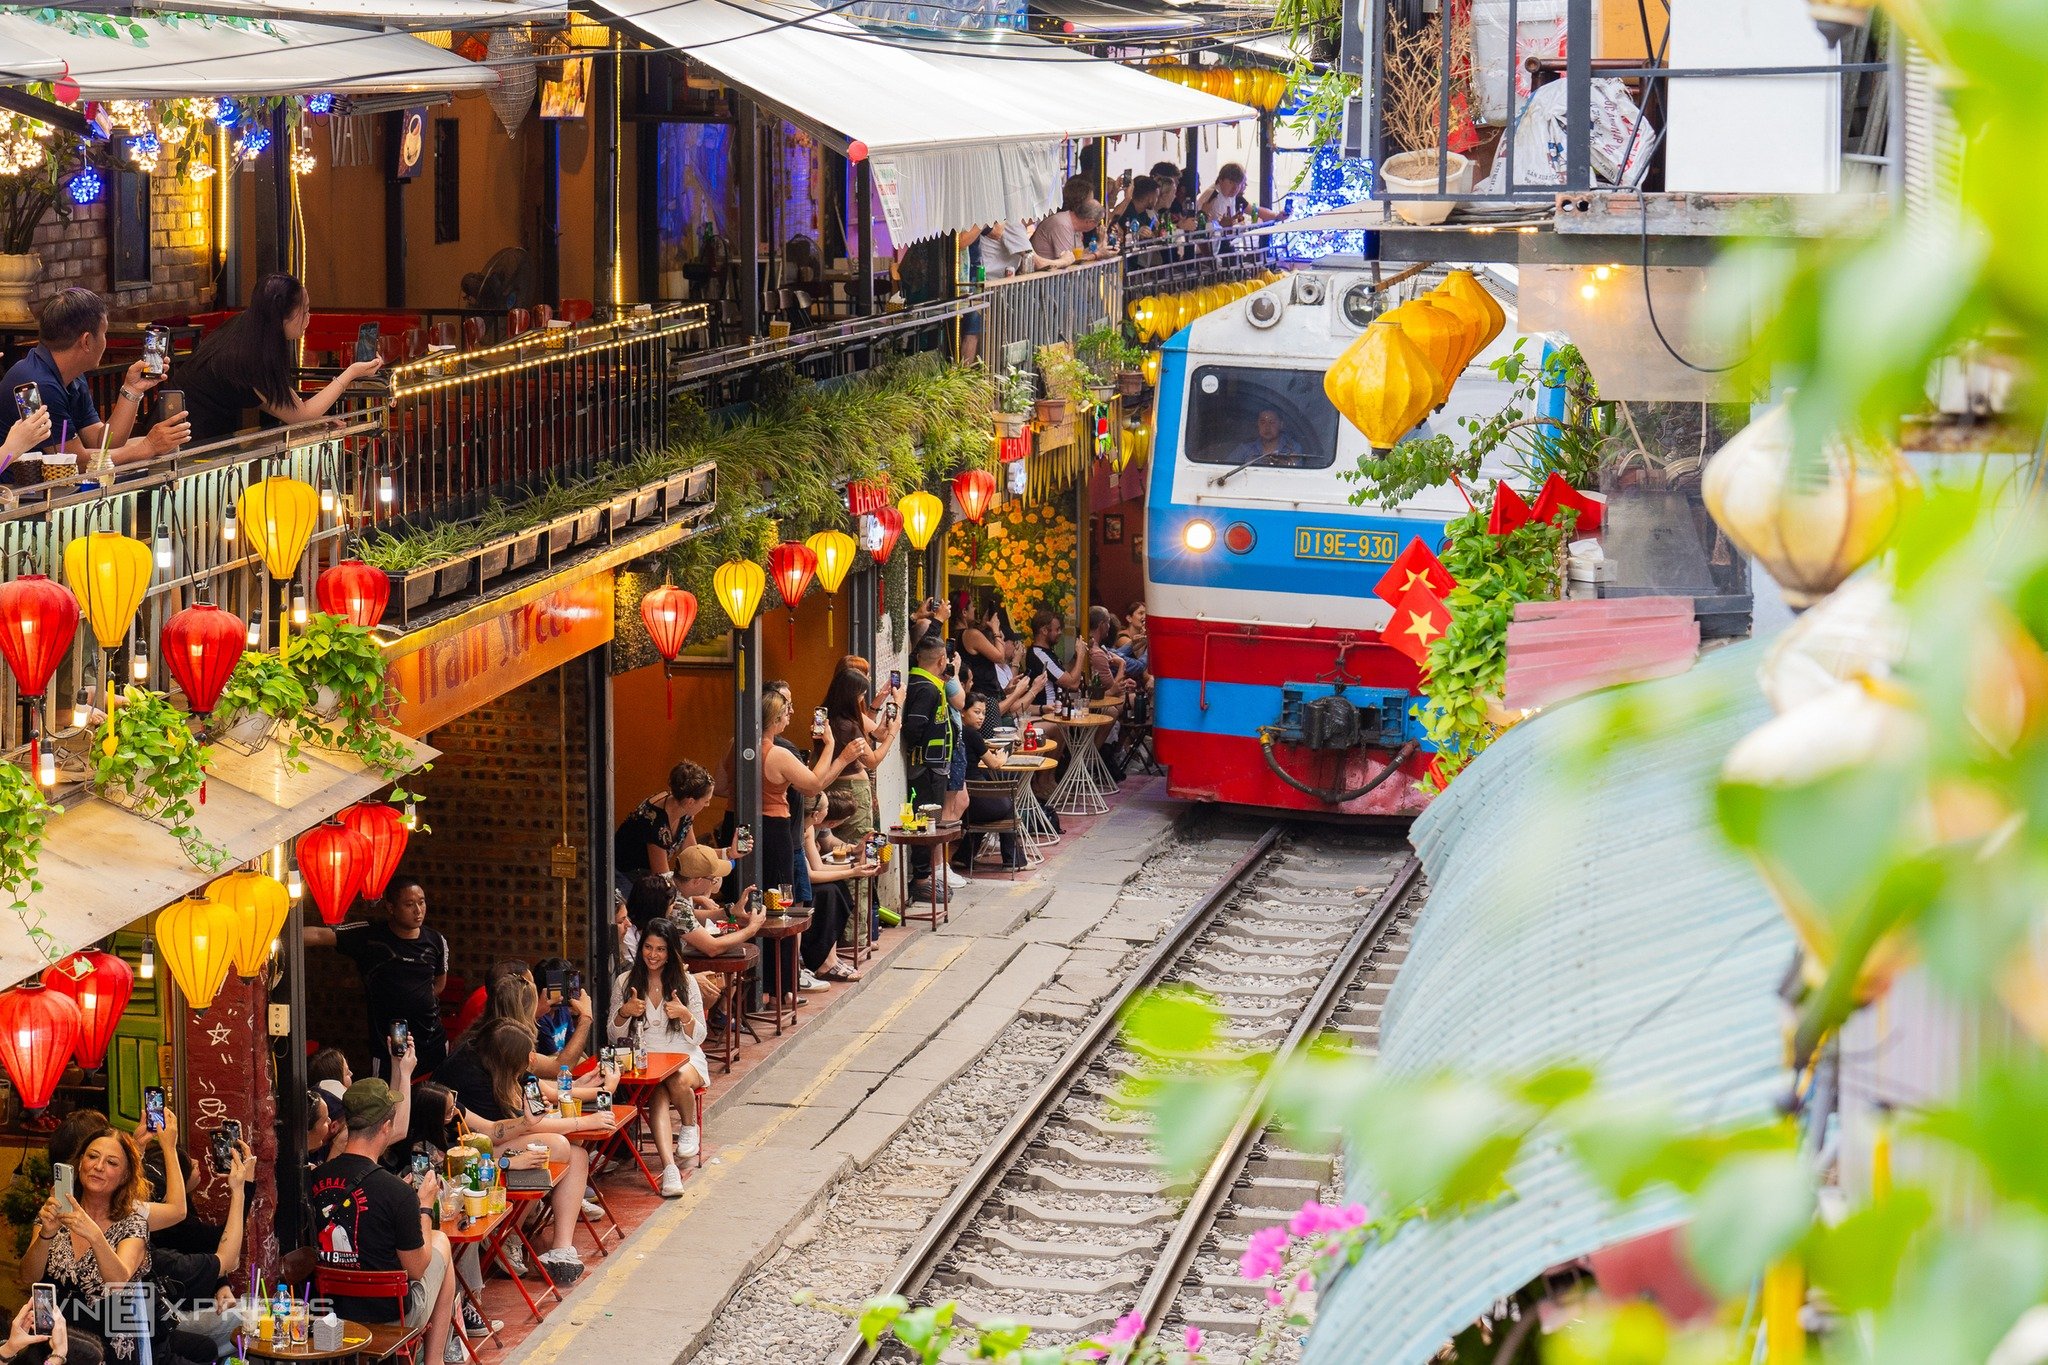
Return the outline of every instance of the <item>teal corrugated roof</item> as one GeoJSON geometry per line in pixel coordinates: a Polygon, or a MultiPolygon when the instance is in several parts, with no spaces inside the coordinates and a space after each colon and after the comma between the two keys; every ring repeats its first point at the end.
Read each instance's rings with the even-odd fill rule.
{"type": "MultiPolygon", "coordinates": [[[[1785,1084],[1778,985],[1793,956],[1793,939],[1761,882],[1720,840],[1711,815],[1711,782],[1730,746],[1770,714],[1753,681],[1762,646],[1750,643],[1714,652],[1688,675],[1634,689],[1658,717],[1601,763],[1583,763],[1599,699],[1559,708],[1510,731],[1417,820],[1413,832],[1432,890],[1383,1016],[1382,1065],[1403,1073],[1524,1071],[1552,1061],[1591,1061],[1614,1092],[1656,1094],[1703,1122],[1765,1115],[1785,1084]]],[[[1515,1196],[1464,1217],[1412,1223],[1386,1245],[1370,1250],[1321,1296],[1307,1365],[1423,1365],[1456,1333],[1548,1268],[1678,1221],[1677,1203],[1658,1195],[1621,1207],[1583,1181],[1558,1147],[1539,1134],[1509,1174],[1515,1196]]],[[[1349,1196],[1375,1206],[1370,1172],[1354,1163],[1349,1196]]]]}

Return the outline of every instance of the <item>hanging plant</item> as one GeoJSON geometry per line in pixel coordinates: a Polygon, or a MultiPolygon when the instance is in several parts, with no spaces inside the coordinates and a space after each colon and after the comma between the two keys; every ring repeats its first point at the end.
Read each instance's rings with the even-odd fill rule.
{"type": "Polygon", "coordinates": [[[240,658],[216,704],[213,714],[216,725],[223,729],[246,717],[260,714],[283,726],[286,760],[302,772],[306,767],[300,760],[301,729],[299,722],[308,711],[310,698],[304,685],[286,664],[273,654],[246,651],[240,658]]]}
{"type": "Polygon", "coordinates": [[[396,802],[419,801],[419,795],[397,785],[411,767],[411,747],[384,726],[394,708],[386,685],[384,657],[371,631],[325,613],[314,613],[283,654],[283,664],[312,703],[292,721],[301,739],[348,752],[394,784],[390,799],[396,802]],[[331,708],[332,722],[322,720],[321,708],[331,708]]]}
{"type": "Polygon", "coordinates": [[[93,779],[99,789],[118,788],[127,794],[139,810],[166,825],[194,865],[213,872],[227,863],[228,850],[207,840],[197,828],[194,798],[201,792],[212,751],[192,734],[185,714],[173,708],[163,696],[130,685],[112,709],[92,753],[93,779]]]}
{"type": "Polygon", "coordinates": [[[54,939],[43,927],[44,913],[30,908],[27,898],[43,889],[37,875],[42,841],[51,808],[28,773],[13,763],[0,762],[0,894],[10,898],[10,909],[20,918],[33,945],[51,962],[60,955],[54,939]]]}

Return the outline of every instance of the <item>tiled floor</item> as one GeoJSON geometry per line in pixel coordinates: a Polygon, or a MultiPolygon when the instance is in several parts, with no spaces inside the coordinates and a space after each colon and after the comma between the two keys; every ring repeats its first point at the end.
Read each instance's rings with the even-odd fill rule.
{"type": "MultiPolygon", "coordinates": [[[[705,1162],[718,1159],[718,1104],[802,1030],[816,1008],[798,1011],[797,1024],[778,1037],[771,1025],[755,1024],[760,1039],[744,1039],[731,1073],[714,1073],[706,1101],[705,1162]]],[[[519,1346],[538,1327],[512,1283],[495,1274],[487,1279],[483,1300],[487,1315],[504,1323],[493,1344],[482,1345],[479,1355],[485,1365],[519,1346]]],[[[603,1195],[620,1228],[629,1235],[663,1202],[634,1165],[599,1177],[603,1195]]],[[[1067,838],[1047,851],[1047,863],[1019,877],[1044,876],[1057,867],[1065,853],[1103,817],[1063,816],[1062,822],[1067,838]]],[[[931,932],[926,923],[912,919],[900,928],[884,929],[876,948],[878,955],[891,956],[919,934],[931,932]]],[[[606,1259],[593,1251],[588,1228],[580,1230],[575,1243],[585,1259],[586,1275],[603,1275],[606,1259]]],[[[608,1250],[616,1250],[623,1238],[606,1235],[608,1250]]],[[[860,985],[834,985],[833,996],[860,985]]],[[[1004,879],[1004,874],[983,870],[975,875],[1004,879]]],[[[1134,778],[1125,790],[1134,789],[1143,779],[1134,778]]]]}

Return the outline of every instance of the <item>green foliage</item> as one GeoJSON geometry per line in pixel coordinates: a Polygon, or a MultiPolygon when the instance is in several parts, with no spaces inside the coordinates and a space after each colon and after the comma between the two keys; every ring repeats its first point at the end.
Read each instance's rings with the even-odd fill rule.
{"type": "Polygon", "coordinates": [[[40,853],[50,809],[29,772],[10,762],[0,761],[0,896],[10,897],[10,907],[21,919],[33,945],[52,962],[58,955],[54,939],[43,926],[44,914],[39,910],[32,913],[26,898],[42,890],[38,875],[40,853]]]}
{"type": "Polygon", "coordinates": [[[1533,521],[1502,537],[1488,532],[1486,511],[1475,509],[1447,526],[1448,541],[1441,559],[1457,583],[1446,601],[1451,619],[1443,634],[1432,642],[1416,715],[1439,752],[1431,781],[1435,787],[1447,782],[1489,744],[1500,730],[1488,717],[1488,701],[1498,697],[1505,674],[1507,631],[1518,603],[1555,599],[1559,589],[1559,556],[1566,531],[1533,521]]]}
{"type": "Polygon", "coordinates": [[[1114,382],[1119,371],[1136,370],[1143,362],[1143,350],[1127,341],[1122,324],[1118,322],[1091,329],[1074,341],[1074,354],[1087,368],[1098,383],[1108,384],[1114,382]]]}
{"type": "Polygon", "coordinates": [[[100,740],[91,748],[94,782],[102,789],[119,788],[138,803],[138,808],[165,824],[194,865],[213,872],[226,865],[228,850],[207,840],[197,828],[194,800],[203,786],[211,750],[194,737],[185,714],[171,707],[165,697],[130,685],[108,715],[100,740]]]}
{"type": "Polygon", "coordinates": [[[384,726],[396,704],[387,687],[384,656],[371,630],[318,611],[290,641],[281,661],[308,699],[320,700],[324,688],[332,695],[333,715],[331,723],[310,706],[289,719],[301,741],[341,748],[394,784],[390,799],[397,802],[418,801],[419,795],[395,784],[409,772],[411,747],[384,726]]]}
{"type": "Polygon", "coordinates": [[[30,1145],[4,1190],[0,1190],[0,1211],[12,1228],[15,1253],[18,1258],[25,1254],[38,1213],[51,1196],[53,1176],[49,1155],[43,1147],[30,1145]]]}
{"type": "Polygon", "coordinates": [[[1097,381],[1067,343],[1055,342],[1039,346],[1035,353],[1035,360],[1042,382],[1042,391],[1046,397],[1072,403],[1084,402],[1088,389],[1097,381]]]}
{"type": "Polygon", "coordinates": [[[1030,369],[1021,367],[1003,371],[995,380],[997,410],[1006,414],[1021,415],[1029,412],[1033,405],[1036,393],[1036,376],[1030,369]]]}
{"type": "Polygon", "coordinates": [[[832,1303],[802,1289],[790,1300],[800,1307],[813,1307],[847,1320],[870,1348],[892,1341],[884,1357],[905,1355],[923,1365],[937,1365],[944,1358],[959,1358],[961,1345],[967,1360],[998,1362],[1002,1365],[1202,1365],[1207,1359],[1200,1350],[1200,1332],[1189,1332],[1174,1346],[1138,1336],[1142,1321],[1134,1314],[1125,1316],[1111,1333],[1062,1346],[1031,1347],[1032,1328],[1025,1324],[995,1317],[975,1323],[964,1322],[954,1301],[914,1308],[901,1296],[877,1296],[856,1307],[832,1303]]]}
{"type": "Polygon", "coordinates": [[[1356,470],[1341,471],[1341,477],[1360,486],[1349,497],[1354,506],[1372,503],[1391,509],[1426,490],[1456,481],[1467,485],[1477,480],[1484,460],[1498,457],[1521,482],[1538,485],[1554,470],[1578,489],[1596,486],[1603,449],[1614,430],[1613,406],[1599,401],[1592,376],[1576,346],[1558,345],[1539,365],[1525,354],[1526,338],[1518,338],[1511,350],[1490,362],[1489,369],[1514,389],[1500,409],[1488,418],[1459,417],[1462,439],[1446,433],[1399,443],[1387,455],[1361,454],[1356,470]],[[1563,390],[1565,407],[1560,419],[1536,411],[1544,390],[1563,390]]]}
{"type": "Polygon", "coordinates": [[[298,723],[307,712],[309,700],[304,684],[278,656],[257,651],[244,651],[220,695],[212,714],[215,725],[224,728],[247,716],[260,714],[286,726],[286,761],[298,764],[302,733],[298,723]]]}

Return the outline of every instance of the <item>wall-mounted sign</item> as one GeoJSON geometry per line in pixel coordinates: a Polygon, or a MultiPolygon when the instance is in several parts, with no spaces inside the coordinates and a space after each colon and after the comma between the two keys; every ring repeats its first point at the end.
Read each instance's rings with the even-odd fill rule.
{"type": "Polygon", "coordinates": [[[386,681],[405,698],[396,711],[394,727],[415,738],[611,640],[614,631],[614,576],[607,571],[582,580],[389,660],[386,681]]]}
{"type": "Polygon", "coordinates": [[[400,121],[399,142],[394,154],[393,177],[402,180],[414,179],[420,172],[425,158],[427,111],[423,106],[403,110],[400,121]]]}

